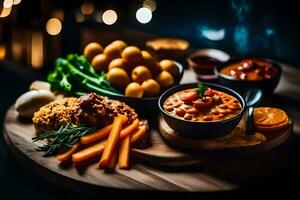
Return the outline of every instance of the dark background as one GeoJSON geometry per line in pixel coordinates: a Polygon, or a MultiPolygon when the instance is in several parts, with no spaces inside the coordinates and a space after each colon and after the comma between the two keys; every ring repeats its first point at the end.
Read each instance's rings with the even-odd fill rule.
{"type": "MultiPolygon", "coordinates": [[[[251,56],[266,57],[285,62],[297,67],[299,60],[298,56],[300,41],[299,37],[300,11],[300,1],[260,0],[226,0],[176,1],[156,0],[157,8],[153,13],[152,20],[147,24],[139,24],[135,18],[135,12],[141,6],[143,1],[109,1],[105,0],[97,1],[67,1],[56,0],[52,1],[24,0],[18,5],[13,7],[11,15],[5,18],[0,18],[0,44],[6,48],[6,55],[0,62],[0,120],[2,124],[6,110],[12,105],[17,97],[28,89],[28,85],[35,79],[44,79],[47,72],[51,69],[54,58],[72,52],[81,52],[83,45],[94,39],[106,43],[111,40],[120,38],[143,47],[145,40],[154,36],[180,37],[189,40],[193,48],[215,48],[223,50],[234,56],[251,56]],[[26,41],[32,32],[39,32],[43,35],[44,55],[43,64],[37,69],[32,68],[26,49],[17,60],[13,54],[11,44],[15,41],[27,47],[26,41]],[[75,19],[76,12],[84,2],[92,2],[98,10],[115,9],[118,14],[118,20],[114,25],[110,26],[95,21],[92,16],[86,16],[85,21],[78,23],[75,19]],[[64,10],[63,31],[57,36],[49,36],[45,30],[45,22],[52,17],[52,12],[57,9],[64,10]],[[225,37],[220,40],[209,40],[203,33],[221,32],[225,30],[225,37]]],[[[87,199],[86,194],[78,194],[62,188],[39,177],[16,161],[6,148],[1,135],[0,140],[0,199],[15,199],[19,198],[32,199],[60,199],[73,198],[87,199]]],[[[241,190],[229,193],[207,194],[200,196],[210,198],[216,196],[222,198],[237,196],[244,199],[266,196],[279,193],[286,195],[296,191],[297,185],[293,184],[293,180],[299,179],[299,174],[295,173],[296,169],[291,171],[285,171],[280,174],[274,174],[274,177],[264,181],[244,186],[241,190]]],[[[100,198],[122,194],[137,198],[149,197],[154,198],[159,197],[165,193],[122,191],[117,190],[103,189],[103,196],[97,196],[100,198]]],[[[199,198],[200,194],[173,194],[172,197],[189,198],[199,198]]],[[[283,159],[283,162],[291,161],[283,159]]]]}

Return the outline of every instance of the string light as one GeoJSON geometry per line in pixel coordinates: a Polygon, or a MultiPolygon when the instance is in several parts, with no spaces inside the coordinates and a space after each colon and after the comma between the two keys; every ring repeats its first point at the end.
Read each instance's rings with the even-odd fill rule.
{"type": "Polygon", "coordinates": [[[36,32],[32,34],[31,47],[31,63],[32,67],[37,69],[42,67],[43,63],[43,37],[42,33],[40,33],[36,32]]]}
{"type": "Polygon", "coordinates": [[[77,12],[75,16],[76,21],[80,23],[84,21],[85,20],[85,16],[80,12],[77,12]]]}
{"type": "Polygon", "coordinates": [[[21,3],[21,0],[14,0],[13,3],[13,5],[17,5],[21,3]]]}
{"type": "Polygon", "coordinates": [[[143,7],[145,7],[149,9],[153,12],[156,10],[157,6],[156,2],[153,0],[145,0],[143,3],[143,7]]]}
{"type": "Polygon", "coordinates": [[[13,4],[13,0],[4,0],[3,4],[3,8],[11,8],[13,4]]]}
{"type": "Polygon", "coordinates": [[[7,8],[3,8],[1,14],[0,13],[0,18],[3,18],[8,16],[11,12],[11,7],[7,8]]]}
{"type": "Polygon", "coordinates": [[[145,24],[151,21],[152,17],[152,13],[150,9],[145,7],[141,7],[143,8],[138,9],[136,13],[136,17],[139,22],[143,24],[145,24]]]}
{"type": "Polygon", "coordinates": [[[48,33],[48,34],[52,35],[56,35],[60,33],[62,28],[62,25],[59,19],[56,18],[52,18],[48,20],[46,26],[46,30],[48,33]]]}
{"type": "Polygon", "coordinates": [[[3,60],[4,59],[6,54],[6,50],[5,46],[1,45],[0,46],[0,60],[3,60]]]}
{"type": "Polygon", "coordinates": [[[93,13],[94,11],[94,5],[91,3],[86,2],[82,4],[81,9],[82,14],[87,15],[89,15],[93,13]]]}
{"type": "Polygon", "coordinates": [[[117,20],[118,17],[116,12],[113,10],[107,10],[103,13],[102,18],[102,20],[105,24],[110,25],[114,24],[117,20]]]}

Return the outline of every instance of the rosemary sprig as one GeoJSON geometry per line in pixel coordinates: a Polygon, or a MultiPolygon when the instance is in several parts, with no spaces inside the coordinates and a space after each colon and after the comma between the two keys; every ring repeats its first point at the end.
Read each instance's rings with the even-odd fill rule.
{"type": "Polygon", "coordinates": [[[89,133],[94,131],[98,127],[88,127],[80,124],[78,125],[74,125],[70,122],[63,126],[62,126],[57,130],[46,131],[32,138],[33,142],[42,141],[46,140],[46,144],[43,145],[39,147],[38,148],[39,151],[45,151],[45,152],[44,156],[48,156],[61,152],[65,151],[71,148],[73,144],[77,142],[80,138],[81,137],[89,133]]]}

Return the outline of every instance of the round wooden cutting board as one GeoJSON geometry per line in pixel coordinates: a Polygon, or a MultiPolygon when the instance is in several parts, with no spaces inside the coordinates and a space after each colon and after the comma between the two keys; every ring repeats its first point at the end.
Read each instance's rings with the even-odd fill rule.
{"type": "Polygon", "coordinates": [[[293,126],[293,122],[290,120],[287,128],[281,131],[274,132],[261,134],[262,133],[256,133],[254,135],[245,136],[245,118],[243,118],[235,129],[230,133],[224,136],[219,138],[207,139],[200,139],[198,140],[194,139],[184,138],[179,135],[167,124],[162,115],[159,115],[159,129],[162,136],[168,144],[186,150],[191,150],[195,152],[225,151],[228,153],[232,153],[236,155],[246,155],[253,154],[269,150],[278,146],[284,142],[288,139],[292,132],[293,126]]]}
{"type": "MultiPolygon", "coordinates": [[[[12,153],[25,165],[38,174],[59,184],[72,189],[96,192],[98,186],[127,189],[142,189],[172,191],[213,191],[228,190],[236,188],[237,186],[212,176],[205,174],[204,172],[192,170],[177,171],[178,167],[194,165],[200,165],[210,160],[211,156],[207,152],[193,154],[177,150],[167,145],[156,129],[150,129],[150,146],[144,149],[133,149],[132,152],[133,157],[138,158],[133,160],[130,170],[119,170],[117,167],[114,172],[109,172],[97,169],[97,160],[77,166],[70,164],[61,165],[55,157],[43,157],[43,153],[36,150],[38,144],[32,143],[32,137],[36,134],[32,123],[20,120],[13,105],[8,111],[4,123],[4,138],[12,153]],[[146,162],[141,162],[140,158],[148,161],[146,162]],[[159,165],[165,166],[160,169],[159,165]]],[[[292,127],[283,133],[277,139],[274,146],[274,140],[269,141],[273,148],[286,140],[291,133],[292,127]]],[[[160,117],[159,126],[165,126],[164,122],[160,117]]]]}

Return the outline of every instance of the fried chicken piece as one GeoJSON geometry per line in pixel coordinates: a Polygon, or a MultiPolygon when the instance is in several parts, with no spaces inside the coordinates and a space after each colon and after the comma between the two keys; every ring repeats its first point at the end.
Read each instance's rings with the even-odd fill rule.
{"type": "Polygon", "coordinates": [[[78,122],[76,118],[75,117],[75,113],[78,111],[79,107],[77,103],[77,98],[73,97],[68,97],[70,98],[65,98],[51,102],[48,104],[42,107],[38,111],[34,113],[34,117],[32,118],[34,125],[38,132],[42,131],[43,130],[53,130],[57,129],[71,121],[72,123],[77,124],[78,122]]]}

